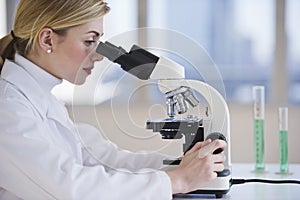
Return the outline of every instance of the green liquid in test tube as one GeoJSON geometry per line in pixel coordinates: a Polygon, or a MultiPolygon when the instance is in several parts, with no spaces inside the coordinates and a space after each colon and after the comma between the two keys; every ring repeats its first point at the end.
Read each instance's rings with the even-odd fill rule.
{"type": "Polygon", "coordinates": [[[286,107],[280,107],[279,110],[279,137],[280,155],[280,172],[283,173],[288,173],[288,108],[286,107]]]}
{"type": "Polygon", "coordinates": [[[265,97],[264,86],[254,86],[253,89],[253,96],[254,106],[253,104],[254,110],[254,139],[255,169],[257,171],[264,171],[265,167],[265,151],[264,144],[264,121],[265,101],[265,97]]]}

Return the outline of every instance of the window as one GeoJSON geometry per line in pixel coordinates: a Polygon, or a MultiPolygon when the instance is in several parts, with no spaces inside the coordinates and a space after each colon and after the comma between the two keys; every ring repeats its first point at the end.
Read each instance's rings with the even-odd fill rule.
{"type": "MultiPolygon", "coordinates": [[[[267,102],[275,101],[280,96],[285,97],[291,104],[300,104],[300,40],[298,36],[300,31],[300,12],[300,2],[296,0],[284,0],[280,1],[272,0],[228,0],[224,1],[216,0],[190,0],[186,1],[176,0],[146,0],[142,1],[132,0],[121,6],[117,0],[107,0],[112,9],[105,19],[105,34],[103,39],[113,40],[118,45],[125,45],[127,51],[132,43],[142,44],[147,41],[144,46],[155,53],[164,54],[187,67],[187,76],[194,79],[196,74],[191,71],[193,63],[187,57],[176,52],[168,52],[150,45],[158,38],[150,34],[144,34],[136,29],[140,26],[176,32],[180,39],[180,35],[201,46],[211,60],[216,65],[224,84],[223,88],[218,86],[228,102],[247,103],[252,102],[252,93],[251,89],[253,85],[265,85],[267,94],[267,102]],[[279,40],[275,36],[281,31],[275,28],[277,24],[276,17],[276,7],[281,7],[285,9],[285,16],[279,16],[280,20],[285,19],[284,23],[285,33],[279,40]],[[276,58],[274,54],[276,48],[285,49],[286,59],[279,70],[275,66],[276,58]],[[280,83],[286,84],[287,88],[279,89],[280,83]],[[124,39],[126,37],[133,34],[134,39],[124,39]],[[279,91],[277,96],[271,95],[275,91],[279,91]],[[146,10],[140,8],[141,1],[146,10]],[[286,39],[286,43],[277,42],[286,39]],[[145,24],[140,24],[141,19],[145,24]],[[119,36],[123,34],[123,39],[119,36]]],[[[92,78],[93,85],[98,84],[106,85],[108,91],[114,86],[123,72],[115,67],[107,70],[105,80],[99,83],[99,77],[92,78]]],[[[6,4],[7,10],[7,30],[2,27],[0,31],[4,32],[10,30],[12,26],[14,10],[18,0],[11,1],[7,0],[6,4]]],[[[63,86],[57,90],[56,95],[67,101],[71,101],[74,87],[65,85],[68,91],[62,90],[63,86]]],[[[175,41],[170,41],[179,45],[181,50],[187,48],[185,42],[175,41]]],[[[106,99],[111,98],[108,93],[99,95],[106,99]]],[[[136,84],[135,80],[129,80],[128,84],[136,84]]],[[[202,68],[201,71],[210,70],[202,68]]],[[[79,101],[85,102],[87,100],[83,99],[79,101]]],[[[101,99],[95,102],[102,102],[101,99]]],[[[100,64],[100,69],[104,66],[100,64]]],[[[96,94],[93,98],[98,98],[96,94]]]]}
{"type": "Polygon", "coordinates": [[[287,43],[287,61],[289,81],[289,98],[290,102],[300,104],[300,39],[299,35],[300,29],[300,12],[299,14],[300,6],[300,1],[296,0],[287,0],[286,3],[286,21],[287,43]]]}
{"type": "Polygon", "coordinates": [[[252,86],[258,84],[270,88],[270,80],[272,71],[273,55],[275,43],[275,0],[266,0],[262,1],[258,0],[228,0],[224,1],[214,0],[188,1],[172,0],[166,1],[152,0],[148,2],[148,9],[149,15],[148,22],[148,26],[153,27],[159,27],[174,30],[186,35],[197,42],[206,50],[216,64],[222,75],[225,86],[227,100],[242,103],[252,101],[252,86]]]}

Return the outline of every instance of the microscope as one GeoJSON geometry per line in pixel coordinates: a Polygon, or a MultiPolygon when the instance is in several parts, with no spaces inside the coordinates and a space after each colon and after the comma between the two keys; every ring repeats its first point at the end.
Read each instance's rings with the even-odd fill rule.
{"type": "MultiPolygon", "coordinates": [[[[159,57],[144,49],[136,45],[132,46],[129,52],[106,41],[107,42],[100,42],[96,50],[96,52],[107,58],[111,61],[120,65],[122,69],[142,80],[156,80],[160,91],[165,94],[165,99],[167,110],[167,117],[162,119],[147,120],[146,124],[146,128],[152,130],[161,134],[162,139],[169,140],[183,139],[183,153],[187,152],[196,143],[210,138],[211,140],[220,139],[227,141],[227,147],[225,150],[217,149],[214,153],[223,153],[226,155],[225,168],[222,172],[217,172],[217,178],[195,191],[190,192],[189,194],[211,194],[216,196],[216,198],[220,198],[229,191],[231,178],[230,140],[230,124],[229,111],[226,102],[220,93],[210,85],[198,80],[189,80],[185,79],[185,72],[184,67],[173,61],[165,57],[159,57]],[[194,107],[199,106],[199,102],[194,92],[198,92],[207,101],[208,105],[205,115],[201,118],[197,116],[191,115],[183,116],[189,108],[189,106],[194,107]]],[[[173,160],[164,160],[164,165],[173,166],[179,165],[180,158],[173,160]]]]}

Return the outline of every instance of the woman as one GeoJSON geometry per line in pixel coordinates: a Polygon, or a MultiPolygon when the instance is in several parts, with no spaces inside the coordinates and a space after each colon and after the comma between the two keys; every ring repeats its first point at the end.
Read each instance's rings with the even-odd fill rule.
{"type": "Polygon", "coordinates": [[[94,51],[103,32],[103,16],[109,11],[109,7],[101,0],[20,0],[16,12],[13,31],[0,41],[1,68],[0,91],[0,155],[1,159],[0,172],[0,199],[151,199],[172,199],[172,194],[185,193],[195,190],[216,177],[216,172],[223,170],[224,155],[220,154],[216,155],[211,154],[216,149],[225,148],[226,144],[220,140],[197,143],[182,159],[180,166],[176,169],[167,172],[159,170],[162,164],[163,156],[156,154],[134,154],[118,150],[114,145],[103,139],[95,146],[87,146],[81,142],[77,132],[90,136],[89,140],[93,140],[93,135],[98,134],[98,130],[88,125],[77,126],[71,121],[63,104],[56,100],[51,93],[52,88],[64,79],[75,84],[83,84],[87,76],[91,74],[95,62],[104,59],[94,51]]]}

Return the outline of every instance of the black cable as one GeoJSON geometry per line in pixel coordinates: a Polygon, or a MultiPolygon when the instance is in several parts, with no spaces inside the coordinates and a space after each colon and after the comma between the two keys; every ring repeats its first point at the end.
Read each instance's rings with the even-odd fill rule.
{"type": "Polygon", "coordinates": [[[275,180],[259,179],[231,179],[231,185],[239,184],[250,183],[262,183],[279,184],[300,184],[300,181],[298,180],[275,180]]]}

